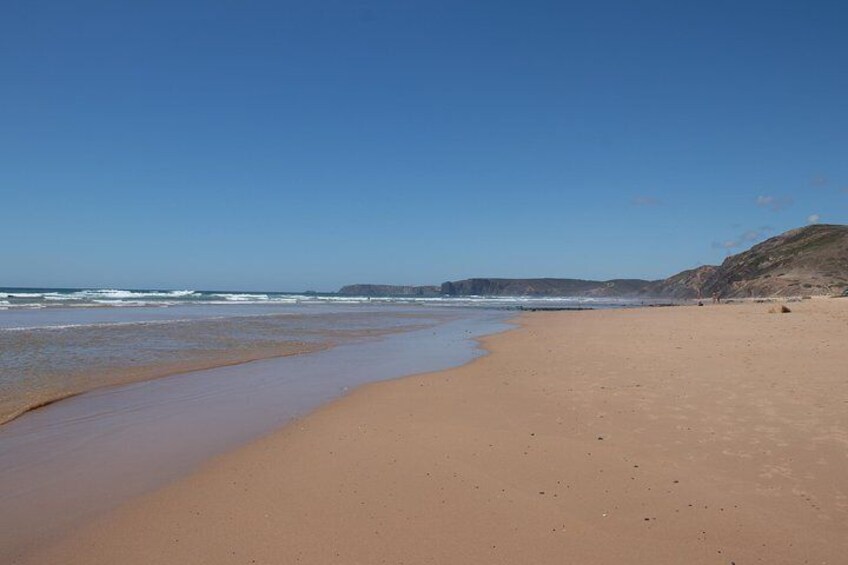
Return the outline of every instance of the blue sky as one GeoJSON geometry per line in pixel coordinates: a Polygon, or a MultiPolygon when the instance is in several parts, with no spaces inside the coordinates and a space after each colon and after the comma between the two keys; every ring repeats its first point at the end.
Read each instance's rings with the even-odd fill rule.
{"type": "Polygon", "coordinates": [[[811,222],[848,223],[848,71],[848,8],[841,2],[360,2],[72,2],[6,1],[0,21],[0,285],[330,290],[351,282],[432,283],[472,276],[661,277],[704,263],[713,263],[770,235],[811,222]]]}

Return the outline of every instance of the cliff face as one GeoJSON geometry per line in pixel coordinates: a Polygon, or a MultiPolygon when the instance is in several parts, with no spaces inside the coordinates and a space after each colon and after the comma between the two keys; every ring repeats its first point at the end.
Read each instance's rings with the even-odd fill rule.
{"type": "Polygon", "coordinates": [[[707,283],[713,279],[719,267],[706,265],[697,268],[681,272],[666,279],[651,282],[642,289],[642,294],[649,297],[666,298],[697,298],[700,291],[703,297],[709,297],[712,291],[707,292],[707,283]]]}
{"type": "Polygon", "coordinates": [[[640,291],[649,281],[634,279],[622,279],[606,281],[598,281],[575,279],[563,279],[551,278],[529,279],[479,278],[445,282],[441,286],[441,294],[449,296],[465,296],[469,295],[488,296],[536,296],[541,297],[564,296],[590,296],[621,297],[638,295],[640,291]]]}
{"type": "Polygon", "coordinates": [[[534,296],[543,297],[566,296],[601,297],[687,298],[709,298],[714,292],[726,298],[813,295],[848,295],[848,225],[812,225],[787,232],[769,239],[744,252],[729,257],[719,266],[704,266],[682,272],[662,280],[617,279],[608,281],[550,278],[527,279],[477,278],[445,282],[440,287],[428,286],[353,285],[342,288],[340,294],[366,296],[534,296]]]}
{"type": "Polygon", "coordinates": [[[367,284],[346,285],[339,290],[338,294],[346,296],[389,297],[433,297],[441,295],[439,286],[415,286],[393,285],[367,284]]]}

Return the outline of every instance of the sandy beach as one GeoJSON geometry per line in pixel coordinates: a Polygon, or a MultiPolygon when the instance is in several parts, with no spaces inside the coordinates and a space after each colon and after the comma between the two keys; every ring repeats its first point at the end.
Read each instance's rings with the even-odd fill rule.
{"type": "Polygon", "coordinates": [[[848,547],[848,300],[818,299],[789,304],[791,314],[770,313],[771,303],[523,314],[518,328],[483,340],[490,354],[460,368],[365,386],[262,439],[210,462],[196,473],[131,502],[53,544],[11,560],[25,564],[440,563],[720,564],[845,563],[848,547]]]}

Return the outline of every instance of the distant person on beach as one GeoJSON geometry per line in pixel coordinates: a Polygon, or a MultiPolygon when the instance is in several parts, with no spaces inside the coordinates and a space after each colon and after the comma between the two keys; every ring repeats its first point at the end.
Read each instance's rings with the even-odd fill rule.
{"type": "Polygon", "coordinates": [[[712,300],[714,304],[719,304],[720,302],[720,296],[718,292],[713,292],[712,296],[712,300]]]}

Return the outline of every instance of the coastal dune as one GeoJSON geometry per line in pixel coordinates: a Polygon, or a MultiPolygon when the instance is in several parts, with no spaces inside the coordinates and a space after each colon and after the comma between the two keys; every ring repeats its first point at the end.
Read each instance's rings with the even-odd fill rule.
{"type": "Polygon", "coordinates": [[[848,310],[848,299],[815,299],[791,304],[791,313],[769,313],[769,304],[755,304],[523,314],[517,329],[483,339],[491,354],[459,368],[365,386],[271,435],[211,462],[198,472],[128,504],[56,542],[12,559],[27,564],[242,563],[507,563],[656,564],[843,563],[848,551],[848,310]]]}

